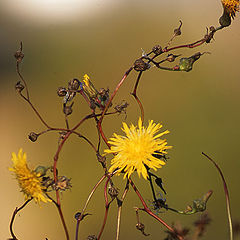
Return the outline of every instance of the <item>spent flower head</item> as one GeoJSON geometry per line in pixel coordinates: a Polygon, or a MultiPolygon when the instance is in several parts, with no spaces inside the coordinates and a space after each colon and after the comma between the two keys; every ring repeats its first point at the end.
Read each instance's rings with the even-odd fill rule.
{"type": "Polygon", "coordinates": [[[171,148],[171,146],[167,146],[167,140],[159,138],[170,132],[168,130],[158,133],[162,126],[160,123],[156,124],[151,120],[146,128],[144,126],[140,117],[138,121],[138,126],[134,126],[133,124],[129,127],[124,121],[122,130],[127,136],[122,136],[115,133],[109,142],[111,144],[111,148],[105,150],[105,153],[113,153],[114,157],[111,162],[112,166],[110,167],[109,172],[113,172],[115,169],[119,173],[123,171],[125,173],[124,178],[128,177],[128,179],[135,170],[136,170],[140,178],[141,174],[146,180],[148,177],[147,168],[156,170],[166,163],[159,158],[155,157],[157,153],[158,155],[167,154],[166,150],[171,148]]]}
{"type": "Polygon", "coordinates": [[[12,160],[13,164],[12,168],[9,168],[9,170],[15,173],[16,178],[18,181],[20,188],[24,195],[26,200],[33,198],[35,202],[40,203],[40,201],[46,202],[50,201],[52,201],[44,196],[44,191],[45,187],[42,184],[42,180],[41,173],[38,173],[33,170],[30,170],[27,164],[26,158],[26,153],[23,153],[23,151],[21,148],[16,156],[15,152],[12,153],[12,160]]]}

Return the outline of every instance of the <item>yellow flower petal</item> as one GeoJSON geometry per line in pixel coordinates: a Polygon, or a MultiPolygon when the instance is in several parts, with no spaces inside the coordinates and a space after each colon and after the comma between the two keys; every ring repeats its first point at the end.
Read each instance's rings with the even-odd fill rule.
{"type": "Polygon", "coordinates": [[[45,197],[44,192],[45,187],[42,184],[42,178],[35,171],[31,170],[28,168],[26,159],[27,159],[26,153],[25,152],[24,154],[22,149],[20,149],[17,155],[13,151],[12,155],[12,159],[13,165],[9,170],[15,173],[16,178],[23,193],[26,200],[33,198],[35,202],[40,203],[40,201],[46,202],[51,201],[51,200],[45,197]]]}
{"type": "Polygon", "coordinates": [[[171,146],[167,146],[167,141],[160,138],[162,136],[170,132],[167,130],[161,133],[158,133],[162,126],[161,124],[156,124],[151,120],[146,128],[145,126],[144,128],[141,118],[139,118],[137,127],[132,124],[128,128],[128,126],[124,121],[122,129],[126,136],[122,136],[115,133],[108,143],[111,145],[111,148],[104,151],[108,154],[111,153],[115,154],[114,158],[111,161],[111,166],[109,172],[117,171],[117,173],[124,172],[124,179],[130,177],[132,173],[136,170],[139,177],[143,176],[144,180],[148,178],[148,173],[146,167],[156,170],[166,164],[163,160],[160,159],[153,156],[153,154],[160,155],[160,156],[167,153],[166,150],[171,148],[171,146]]]}

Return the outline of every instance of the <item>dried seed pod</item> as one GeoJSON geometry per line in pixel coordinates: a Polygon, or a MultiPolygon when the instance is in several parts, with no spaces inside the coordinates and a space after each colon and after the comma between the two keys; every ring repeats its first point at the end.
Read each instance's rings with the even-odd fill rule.
{"type": "Polygon", "coordinates": [[[20,94],[24,88],[25,88],[23,84],[19,81],[18,81],[15,86],[15,88],[20,94]]]}
{"type": "Polygon", "coordinates": [[[65,96],[67,93],[67,92],[66,88],[63,87],[59,87],[57,91],[58,96],[61,97],[65,96]]]}
{"type": "Polygon", "coordinates": [[[35,142],[38,138],[39,134],[35,133],[36,132],[31,132],[28,136],[29,139],[33,142],[35,142]]]}
{"type": "Polygon", "coordinates": [[[118,196],[119,192],[118,189],[113,186],[110,186],[108,190],[108,194],[110,195],[112,199],[114,199],[118,196]]]}
{"type": "Polygon", "coordinates": [[[63,113],[66,115],[70,115],[71,114],[73,110],[72,111],[73,102],[70,106],[66,106],[66,104],[63,108],[63,113]]]}
{"type": "Polygon", "coordinates": [[[152,50],[154,54],[159,55],[162,53],[163,53],[162,48],[160,45],[157,45],[153,47],[152,50]]]}
{"type": "Polygon", "coordinates": [[[70,81],[69,80],[68,86],[69,90],[75,90],[75,91],[79,89],[81,83],[80,82],[78,79],[75,78],[73,79],[70,81]]]}
{"type": "Polygon", "coordinates": [[[134,63],[134,69],[137,71],[143,71],[148,70],[151,66],[150,64],[143,61],[143,59],[137,59],[134,63]]]}
{"type": "Polygon", "coordinates": [[[16,53],[14,55],[15,59],[16,57],[17,62],[21,62],[24,57],[24,55],[22,51],[20,50],[16,51],[16,53]]]}

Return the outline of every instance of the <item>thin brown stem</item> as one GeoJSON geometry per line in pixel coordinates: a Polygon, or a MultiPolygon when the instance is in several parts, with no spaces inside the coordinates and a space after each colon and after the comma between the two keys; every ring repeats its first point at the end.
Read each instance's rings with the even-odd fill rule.
{"type": "Polygon", "coordinates": [[[20,95],[25,101],[27,101],[30,106],[33,110],[40,120],[47,128],[51,128],[42,117],[38,111],[37,110],[32,103],[28,97],[27,99],[24,95],[23,96],[21,92],[20,95]]]}
{"type": "Polygon", "coordinates": [[[106,175],[103,175],[101,178],[93,188],[89,195],[85,204],[82,210],[81,214],[77,220],[76,230],[75,239],[76,240],[78,240],[79,225],[81,220],[82,220],[87,207],[93,195],[98,187],[106,177],[106,175]]]}
{"type": "Polygon", "coordinates": [[[66,113],[65,116],[65,121],[67,129],[69,129],[69,124],[68,119],[66,113]]]}
{"type": "Polygon", "coordinates": [[[229,225],[230,240],[233,240],[233,235],[232,220],[231,215],[230,200],[229,193],[226,181],[225,180],[223,173],[218,165],[213,159],[203,152],[202,153],[206,158],[212,162],[218,171],[221,177],[223,184],[225,195],[226,201],[227,213],[229,225]]]}
{"type": "Polygon", "coordinates": [[[20,211],[34,198],[30,198],[32,199],[29,199],[26,201],[25,202],[22,206],[18,208],[19,207],[16,207],[13,213],[10,223],[10,231],[11,235],[14,240],[17,240],[17,238],[13,231],[13,225],[15,218],[15,217],[19,211],[20,211]]]}
{"type": "MultiPolygon", "coordinates": [[[[17,73],[22,81],[23,81],[26,91],[27,95],[27,99],[29,100],[30,98],[29,94],[28,87],[25,80],[20,71],[20,63],[22,62],[17,60],[16,63],[16,69],[17,73]]],[[[23,48],[23,44],[24,43],[20,42],[20,47],[19,52],[23,53],[22,52],[23,48]]]]}

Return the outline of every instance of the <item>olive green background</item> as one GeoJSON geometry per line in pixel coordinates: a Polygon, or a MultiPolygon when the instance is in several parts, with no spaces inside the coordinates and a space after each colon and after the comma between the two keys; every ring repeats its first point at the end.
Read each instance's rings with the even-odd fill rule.
{"type": "MultiPolygon", "coordinates": [[[[183,22],[182,35],[175,40],[172,45],[187,43],[200,39],[206,32],[206,26],[217,25],[222,11],[220,0],[170,1],[143,0],[135,1],[96,1],[86,9],[79,7],[77,14],[57,17],[49,9],[39,8],[38,12],[25,2],[2,0],[0,4],[0,47],[1,145],[1,169],[0,180],[1,196],[0,239],[10,238],[9,223],[14,208],[21,205],[24,199],[13,176],[7,169],[11,164],[11,152],[16,152],[22,147],[27,154],[29,165],[33,168],[39,165],[52,165],[59,134],[49,133],[40,137],[36,143],[29,142],[27,135],[32,131],[40,132],[45,129],[31,109],[15,92],[14,85],[19,79],[15,71],[15,61],[13,54],[19,47],[19,42],[23,41],[25,57],[21,69],[28,84],[32,101],[44,118],[51,126],[65,127],[62,111],[62,101],[55,92],[59,86],[67,86],[67,82],[74,77],[81,79],[85,72],[89,75],[97,88],[109,87],[112,92],[124,73],[141,54],[141,48],[148,52],[155,44],[165,45],[171,37],[174,29],[178,26],[180,18],[183,22]]],[[[167,194],[167,203],[174,208],[183,209],[194,199],[199,198],[211,188],[214,192],[207,209],[212,220],[204,239],[228,239],[228,227],[223,187],[219,174],[211,163],[201,155],[202,150],[208,154],[221,166],[229,187],[233,219],[240,219],[239,203],[240,199],[239,187],[240,151],[239,144],[240,134],[239,121],[240,88],[239,57],[240,27],[239,15],[230,27],[216,33],[215,40],[196,49],[182,49],[174,52],[188,57],[199,51],[212,52],[202,56],[191,72],[167,72],[152,68],[143,74],[138,91],[144,106],[146,120],[152,120],[163,123],[164,128],[171,131],[166,137],[173,149],[169,151],[170,161],[156,173],[162,177],[167,194]]],[[[88,144],[72,135],[61,151],[58,166],[59,174],[72,178],[72,189],[61,194],[63,208],[71,238],[74,239],[75,227],[74,213],[81,210],[93,186],[103,174],[101,167],[88,144]]],[[[16,218],[14,229],[19,239],[53,240],[65,238],[59,217],[53,204],[41,204],[41,207],[31,202],[16,218]]],[[[84,239],[91,234],[98,234],[104,215],[103,183],[97,191],[86,212],[92,213],[80,224],[80,239],[84,239]]],[[[131,188],[123,206],[123,212],[120,239],[146,239],[135,228],[136,221],[133,207],[142,205],[134,192],[131,188]]],[[[131,94],[137,74],[132,72],[114,99],[114,105],[125,99],[129,104],[126,121],[136,123],[140,112],[131,94]]],[[[145,213],[141,213],[141,220],[146,226],[145,232],[151,234],[147,239],[164,239],[164,227],[145,213]]],[[[115,132],[121,134],[121,124],[125,119],[124,115],[105,117],[103,128],[108,138],[115,132]]],[[[71,127],[90,112],[82,97],[76,97],[74,107],[74,111],[70,118],[71,127]]],[[[178,222],[190,227],[199,215],[189,216],[179,216],[171,212],[164,212],[160,215],[167,223],[178,222]]],[[[114,239],[116,226],[116,202],[111,205],[108,221],[102,239],[114,239]]],[[[97,133],[94,121],[89,119],[79,130],[97,144],[97,133]]],[[[133,179],[146,200],[151,200],[151,194],[148,183],[134,174],[133,179]]],[[[113,179],[122,194],[125,182],[119,177],[113,179]]]]}

